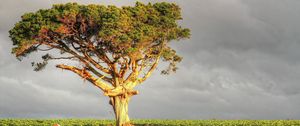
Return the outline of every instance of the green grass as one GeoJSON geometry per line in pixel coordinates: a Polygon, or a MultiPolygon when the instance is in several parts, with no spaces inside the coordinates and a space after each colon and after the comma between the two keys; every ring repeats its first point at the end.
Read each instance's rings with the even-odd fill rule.
{"type": "MultiPolygon", "coordinates": [[[[132,123],[136,126],[300,126],[300,120],[132,120],[132,123]]],[[[49,120],[23,119],[3,119],[1,120],[0,121],[0,126],[51,126],[56,123],[61,125],[62,126],[113,126],[114,122],[113,120],[106,120],[84,119],[53,119],[49,120]]]]}

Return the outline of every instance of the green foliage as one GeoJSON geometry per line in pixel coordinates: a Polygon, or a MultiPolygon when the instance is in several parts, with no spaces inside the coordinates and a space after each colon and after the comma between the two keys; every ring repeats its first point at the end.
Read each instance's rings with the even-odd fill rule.
{"type": "MultiPolygon", "coordinates": [[[[300,125],[300,121],[298,120],[133,120],[132,123],[136,126],[296,126],[300,125]]],[[[59,124],[62,126],[112,126],[115,122],[111,120],[104,120],[82,119],[71,119],[49,120],[41,120],[23,119],[19,120],[15,119],[2,119],[4,120],[0,120],[0,126],[51,126],[54,124],[59,124]]]]}
{"type": "Polygon", "coordinates": [[[37,48],[40,44],[50,43],[48,39],[56,41],[60,41],[61,45],[58,46],[71,46],[70,43],[74,43],[74,38],[82,40],[86,40],[94,36],[96,40],[95,44],[99,52],[104,53],[102,52],[126,56],[134,56],[138,53],[147,57],[156,57],[160,54],[159,52],[163,53],[162,58],[169,62],[171,64],[169,71],[175,70],[175,64],[181,60],[173,60],[178,58],[176,52],[169,47],[167,43],[185,38],[189,38],[190,34],[190,30],[182,27],[178,25],[177,21],[182,19],[179,6],[173,3],[166,3],[166,2],[151,4],[145,4],[139,2],[138,1],[134,7],[126,6],[120,8],[112,5],[108,6],[98,5],[93,4],[89,5],[80,5],[76,3],[58,4],[49,9],[41,9],[36,12],[31,13],[27,13],[22,16],[22,20],[15,24],[15,27],[9,31],[14,46],[11,52],[18,57],[25,56],[38,49],[37,48]]]}

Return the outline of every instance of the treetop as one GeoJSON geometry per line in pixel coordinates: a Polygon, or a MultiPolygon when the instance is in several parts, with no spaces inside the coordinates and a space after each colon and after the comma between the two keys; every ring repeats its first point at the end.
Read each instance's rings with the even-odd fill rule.
{"type": "Polygon", "coordinates": [[[58,47],[63,49],[70,48],[84,54],[85,45],[79,42],[91,43],[89,44],[96,48],[94,51],[89,50],[90,48],[85,49],[88,55],[96,55],[95,50],[99,55],[104,54],[112,54],[116,60],[121,57],[128,57],[135,60],[142,59],[149,59],[157,57],[159,55],[163,59],[170,62],[170,69],[176,70],[175,63],[181,61],[181,57],[177,55],[175,50],[168,46],[168,43],[174,40],[178,40],[190,37],[190,30],[182,27],[178,25],[178,20],[182,20],[180,7],[173,3],[168,3],[164,2],[151,4],[145,4],[138,2],[133,6],[128,6],[118,7],[111,5],[108,6],[92,4],[88,5],[80,5],[76,3],[58,4],[49,9],[41,9],[35,12],[26,13],[21,17],[21,21],[15,24],[14,28],[9,31],[14,46],[11,52],[18,57],[23,57],[34,51],[39,51],[39,47],[47,45],[50,48],[58,47]]]}

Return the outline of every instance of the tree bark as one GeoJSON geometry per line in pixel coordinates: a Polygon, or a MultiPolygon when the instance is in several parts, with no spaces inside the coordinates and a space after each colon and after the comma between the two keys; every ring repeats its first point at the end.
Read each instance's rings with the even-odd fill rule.
{"type": "Polygon", "coordinates": [[[114,96],[116,97],[111,97],[110,102],[113,107],[115,115],[116,121],[116,126],[132,126],[134,125],[130,124],[130,120],[128,114],[128,103],[130,99],[130,97],[126,96],[128,97],[122,96],[114,96]]]}

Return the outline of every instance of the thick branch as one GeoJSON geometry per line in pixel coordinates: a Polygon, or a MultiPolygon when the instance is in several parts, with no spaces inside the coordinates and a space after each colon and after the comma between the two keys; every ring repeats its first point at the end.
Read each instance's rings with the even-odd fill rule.
{"type": "Polygon", "coordinates": [[[55,67],[71,71],[77,74],[81,77],[88,80],[89,81],[95,86],[99,88],[105,92],[106,92],[112,89],[112,87],[104,82],[100,80],[102,80],[101,76],[100,78],[96,78],[94,77],[88,72],[84,69],[80,69],[76,67],[72,66],[70,66],[61,64],[59,65],[58,65],[55,67]]]}
{"type": "Polygon", "coordinates": [[[107,93],[106,91],[104,95],[111,97],[123,95],[128,96],[137,95],[139,92],[136,90],[130,89],[126,89],[128,88],[121,86],[119,86],[111,90],[108,90],[107,93]]]}

